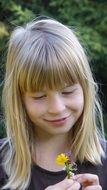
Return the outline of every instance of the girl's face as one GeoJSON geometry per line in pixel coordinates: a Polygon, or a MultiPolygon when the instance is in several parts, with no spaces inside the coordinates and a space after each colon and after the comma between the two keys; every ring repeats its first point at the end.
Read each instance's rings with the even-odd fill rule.
{"type": "Polygon", "coordinates": [[[40,92],[30,93],[25,93],[23,98],[26,110],[28,115],[30,119],[33,123],[35,127],[36,132],[40,135],[41,134],[45,135],[46,134],[51,135],[68,133],[70,130],[74,125],[81,115],[83,111],[84,103],[84,99],[82,87],[78,84],[75,84],[71,86],[66,86],[62,89],[56,90],[44,90],[40,92]]]}

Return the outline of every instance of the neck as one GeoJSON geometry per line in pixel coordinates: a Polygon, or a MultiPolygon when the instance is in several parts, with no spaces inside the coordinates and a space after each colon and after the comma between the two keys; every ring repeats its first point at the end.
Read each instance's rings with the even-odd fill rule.
{"type": "Polygon", "coordinates": [[[53,152],[53,148],[55,152],[59,152],[63,151],[67,148],[68,144],[68,134],[64,135],[66,134],[62,135],[64,134],[60,135],[56,135],[42,138],[43,139],[38,139],[37,137],[36,143],[38,147],[39,145],[42,149],[43,146],[43,148],[47,148],[48,150],[52,150],[53,152]]]}
{"type": "Polygon", "coordinates": [[[35,149],[34,160],[36,163],[38,165],[46,169],[51,170],[55,170],[55,171],[60,169],[63,167],[61,166],[57,166],[55,162],[57,155],[61,153],[67,152],[69,150],[68,147],[68,134],[61,134],[59,135],[52,135],[54,136],[47,135],[42,138],[43,137],[40,137],[36,138],[35,149]]]}

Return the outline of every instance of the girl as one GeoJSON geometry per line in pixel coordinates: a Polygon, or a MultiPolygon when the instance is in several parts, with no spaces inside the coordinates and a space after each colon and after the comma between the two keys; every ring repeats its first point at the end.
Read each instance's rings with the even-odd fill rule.
{"type": "Polygon", "coordinates": [[[5,114],[7,133],[7,137],[1,145],[1,153],[0,184],[2,189],[16,190],[80,190],[106,190],[107,172],[106,145],[105,147],[101,107],[98,100],[97,91],[97,86],[93,79],[93,77],[84,51],[79,41],[73,31],[64,25],[52,19],[43,18],[27,24],[26,26],[15,29],[11,36],[8,50],[5,80],[3,92],[3,99],[5,114]],[[74,177],[67,179],[65,171],[61,165],[57,165],[55,161],[58,154],[67,152],[71,152],[72,159],[77,163],[77,170],[74,177]]]}

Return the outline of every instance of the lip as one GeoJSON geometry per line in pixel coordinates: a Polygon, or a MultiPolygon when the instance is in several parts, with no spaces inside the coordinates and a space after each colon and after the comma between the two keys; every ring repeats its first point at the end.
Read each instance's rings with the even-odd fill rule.
{"type": "Polygon", "coordinates": [[[67,120],[70,116],[68,116],[66,117],[61,118],[54,120],[49,120],[45,119],[45,121],[54,125],[61,126],[65,124],[67,120]]]}

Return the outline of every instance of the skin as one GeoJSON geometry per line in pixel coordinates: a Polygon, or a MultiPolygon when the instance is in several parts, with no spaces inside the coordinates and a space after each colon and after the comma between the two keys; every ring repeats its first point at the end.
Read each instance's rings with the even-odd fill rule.
{"type": "Polygon", "coordinates": [[[64,179],[64,180],[54,185],[50,186],[44,190],[71,190],[69,189],[74,190],[79,190],[81,186],[80,183],[77,182],[72,180],[73,179],[64,179]]]}
{"type": "Polygon", "coordinates": [[[102,190],[102,188],[99,184],[99,180],[97,175],[89,174],[80,174],[75,176],[71,179],[66,179],[62,181],[61,182],[56,184],[52,186],[50,186],[44,190],[81,190],[79,189],[84,190],[102,190]],[[81,186],[82,184],[82,188],[81,186]]]}
{"type": "Polygon", "coordinates": [[[84,99],[82,87],[78,84],[75,84],[71,86],[64,86],[63,88],[56,90],[51,90],[43,89],[43,91],[39,92],[30,93],[26,92],[23,96],[23,100],[25,105],[26,111],[30,119],[33,122],[34,126],[36,143],[35,149],[33,153],[33,158],[34,162],[43,168],[44,168],[51,171],[58,171],[63,168],[61,167],[63,166],[58,166],[55,162],[56,157],[59,153],[64,152],[68,150],[68,134],[71,129],[82,114],[84,105],[84,99]]]}
{"type": "Polygon", "coordinates": [[[29,93],[26,92],[23,97],[24,102],[27,113],[29,117],[34,124],[36,133],[40,138],[44,138],[47,134],[50,136],[64,134],[68,133],[70,130],[74,125],[82,113],[84,104],[84,100],[82,87],[78,84],[75,84],[75,85],[67,87],[62,88],[64,89],[56,90],[51,90],[49,91],[45,90],[41,92],[29,93]],[[50,121],[54,121],[62,119],[62,118],[66,118],[66,121],[62,124],[60,126],[54,122],[50,121]]]}
{"type": "MultiPolygon", "coordinates": [[[[58,152],[61,151],[61,145],[63,148],[64,147],[64,143],[63,146],[58,143],[57,138],[60,143],[60,136],[63,135],[63,143],[64,141],[64,136],[67,137],[67,135],[71,129],[77,121],[81,115],[83,111],[84,103],[84,97],[82,88],[79,84],[75,84],[75,85],[67,87],[62,88],[64,89],[54,90],[45,90],[45,89],[41,92],[30,93],[26,92],[23,97],[23,100],[25,105],[26,111],[30,119],[33,123],[35,128],[36,136],[37,134],[39,138],[39,144],[37,152],[37,159],[41,151],[43,155],[38,158],[43,158],[44,159],[39,162],[35,162],[42,167],[47,166],[46,170],[51,170],[55,168],[53,157],[54,153],[50,151],[58,152]],[[47,163],[47,158],[49,163],[50,160],[50,169],[47,163]],[[44,155],[43,153],[42,148],[46,151],[44,155]],[[54,146],[53,150],[49,148],[54,146]],[[62,121],[64,118],[64,122],[62,121]],[[46,158],[44,157],[47,156],[46,158]]],[[[81,186],[80,184],[82,184],[82,190],[100,190],[102,189],[99,183],[98,177],[96,175],[88,174],[80,174],[82,175],[77,175],[75,176],[71,179],[66,179],[52,186],[47,187],[45,190],[79,190],[81,186]]],[[[65,138],[65,142],[67,142],[66,140],[65,138]]]]}
{"type": "Polygon", "coordinates": [[[102,188],[99,184],[99,179],[97,175],[85,173],[86,174],[80,174],[73,177],[73,180],[79,182],[81,185],[82,183],[82,190],[102,190],[102,188]]]}

